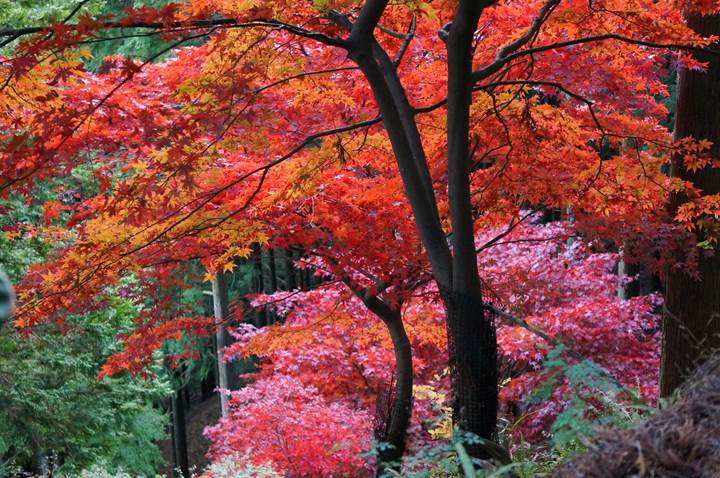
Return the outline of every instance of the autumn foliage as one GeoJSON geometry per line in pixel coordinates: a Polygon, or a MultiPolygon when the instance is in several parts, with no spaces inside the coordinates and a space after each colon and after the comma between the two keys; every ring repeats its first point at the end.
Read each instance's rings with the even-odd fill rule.
{"type": "MultiPolygon", "coordinates": [[[[360,298],[366,292],[399,309],[412,347],[416,399],[409,435],[411,448],[445,437],[442,422],[452,395],[445,320],[447,306],[409,190],[382,104],[353,53],[352,24],[361,22],[364,2],[349,0],[316,2],[192,0],[155,8],[128,8],[120,18],[82,16],[22,35],[0,65],[0,194],[32,200],[35,185],[89,170],[91,188],[58,187],[43,205],[43,225],[17,224],[3,232],[8,239],[34,236],[54,245],[49,260],[33,266],[20,286],[16,325],[22,328],[103,307],[103,298],[133,279],[129,295],[139,302],[152,299],[139,318],[136,331],[121,338],[126,348],[108,361],[102,374],[142,371],[165,341],[206,336],[218,324],[175,307],[166,290],[183,286],[178,270],[187,262],[200,261],[210,279],[216,271],[231,272],[256,249],[302,249],[297,268],[308,268],[323,280],[318,288],[251,297],[251,307],[273,307],[284,322],[259,329],[234,327],[238,340],[228,353],[261,359],[246,388],[230,392],[231,414],[207,431],[214,459],[242,455],[290,476],[359,476],[371,466],[361,454],[371,448],[379,400],[394,384],[394,348],[383,323],[360,298]],[[92,53],[86,46],[102,32],[122,32],[129,28],[157,33],[166,45],[148,59],[107,56],[95,72],[84,68],[92,53]]],[[[704,69],[691,55],[718,40],[699,36],[683,24],[682,9],[716,12],[716,2],[535,0],[486,2],[472,40],[467,172],[468,203],[483,297],[487,304],[523,321],[599,364],[621,383],[651,401],[657,398],[659,296],[650,294],[625,301],[615,295],[625,279],[614,274],[620,246],[625,260],[643,261],[653,273],[669,266],[691,269],[698,252],[683,231],[704,230],[709,244],[717,244],[720,200],[665,172],[665,166],[674,155],[692,170],[717,166],[703,137],[673,141],[666,125],[669,78],[680,68],[704,69]],[[687,200],[671,218],[664,207],[670,193],[683,193],[687,200]],[[541,211],[562,210],[562,221],[542,224],[541,211]]],[[[373,45],[384,68],[392,68],[404,93],[428,174],[422,195],[433,198],[443,238],[453,241],[455,200],[448,191],[448,28],[458,2],[405,1],[384,5],[373,45]]],[[[559,386],[550,401],[512,416],[510,405],[522,402],[546,376],[541,362],[553,344],[501,315],[495,317],[500,361],[506,372],[500,385],[501,414],[523,423],[515,432],[537,440],[564,405],[565,387],[559,386]]],[[[191,359],[190,349],[174,359],[191,359]]]]}

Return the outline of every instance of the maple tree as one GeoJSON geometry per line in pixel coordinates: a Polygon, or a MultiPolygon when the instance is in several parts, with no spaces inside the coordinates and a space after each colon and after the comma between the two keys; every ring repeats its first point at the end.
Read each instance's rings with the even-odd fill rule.
{"type": "MultiPolygon", "coordinates": [[[[669,191],[697,194],[697,186],[660,170],[671,154],[680,155],[692,167],[702,166],[709,144],[701,138],[674,143],[661,123],[668,111],[655,97],[669,94],[661,80],[676,66],[701,70],[704,65],[691,55],[714,42],[684,25],[679,2],[661,1],[403,2],[371,1],[308,2],[195,0],[187,3],[129,9],[122,18],[80,16],[76,21],[0,32],[13,41],[28,35],[2,63],[2,192],[31,193],[33,183],[91,164],[98,191],[82,194],[58,190],[58,200],[45,202],[45,228],[21,231],[59,243],[52,261],[33,268],[19,289],[21,305],[16,321],[20,327],[98,306],[96,293],[131,273],[147,278],[145,294],[170,281],[174,264],[201,258],[209,272],[233,268],[235,258],[249,255],[253,243],[269,247],[299,246],[317,256],[329,273],[363,298],[380,300],[395,311],[414,293],[433,286],[444,310],[454,419],[458,427],[488,440],[494,438],[498,403],[496,313],[489,308],[488,271],[478,268],[477,250],[499,242],[528,219],[527,207],[569,208],[580,231],[620,242],[642,231],[660,231],[663,218],[657,214],[669,191]],[[169,46],[142,62],[122,57],[107,58],[96,73],[85,71],[86,45],[101,31],[129,29],[143,29],[162,36],[169,46]],[[152,60],[191,40],[208,38],[204,44],[180,49],[162,64],[152,60]],[[490,227],[496,234],[479,245],[476,238],[490,227]]],[[[199,334],[213,321],[163,313],[161,303],[142,316],[137,333],[127,339],[128,348],[106,370],[140,369],[157,345],[184,332],[199,334]]],[[[468,447],[472,456],[487,456],[482,443],[468,447]]],[[[696,215],[680,214],[678,219],[694,223],[696,215]]],[[[716,5],[701,3],[707,14],[716,5]]]]}
{"type": "MultiPolygon", "coordinates": [[[[226,351],[229,358],[260,356],[260,370],[245,377],[252,382],[239,392],[228,392],[233,401],[231,414],[207,432],[214,444],[211,453],[218,463],[269,465],[278,472],[301,476],[363,476],[373,464],[357,460],[357,455],[337,455],[338,462],[328,463],[323,451],[346,447],[366,451],[369,447],[371,417],[375,409],[375,426],[383,426],[382,401],[377,402],[378,390],[383,391],[393,374],[392,344],[379,321],[363,306],[361,301],[338,282],[328,282],[311,291],[288,291],[252,296],[251,307],[270,307],[285,320],[270,327],[242,326],[233,333],[240,339],[226,351]],[[280,437],[301,437],[306,424],[304,415],[294,416],[305,406],[308,389],[314,399],[340,407],[347,423],[359,418],[365,425],[362,433],[339,439],[333,416],[316,417],[318,435],[311,437],[323,446],[289,447],[280,437]],[[278,393],[282,394],[290,383],[304,404],[281,413],[283,400],[276,402],[278,393]],[[237,453],[247,449],[262,450],[239,459],[237,453]],[[238,430],[259,430],[255,433],[242,433],[238,430]],[[266,433],[265,426],[273,427],[272,433],[266,433]]],[[[548,379],[542,361],[554,345],[530,330],[540,330],[550,341],[561,340],[564,345],[601,366],[626,387],[638,390],[640,396],[651,402],[658,398],[657,377],[659,360],[658,295],[647,295],[626,301],[616,297],[615,290],[622,279],[613,273],[617,253],[592,253],[591,244],[577,240],[568,246],[566,240],[574,234],[567,224],[555,223],[547,225],[533,224],[522,226],[479,255],[478,264],[487,274],[486,288],[504,295],[492,299],[495,304],[504,304],[528,324],[525,328],[515,320],[501,320],[498,333],[501,359],[507,378],[502,389],[503,416],[518,423],[512,427],[517,439],[540,441],[556,417],[567,407],[570,388],[564,377],[547,401],[517,412],[514,407],[527,401],[538,385],[548,379]]],[[[435,421],[449,394],[449,376],[443,375],[446,341],[438,292],[431,284],[406,299],[402,315],[411,341],[415,379],[414,414],[408,431],[409,451],[425,446],[448,433],[435,421]]],[[[498,229],[478,238],[478,244],[498,235],[498,229]]]]}
{"type": "MultiPolygon", "coordinates": [[[[230,394],[231,411],[228,417],[221,419],[220,423],[205,432],[214,441],[210,452],[217,456],[234,455],[239,451],[252,450],[250,461],[262,463],[268,462],[291,476],[358,476],[363,474],[364,465],[361,453],[369,448],[370,431],[368,427],[371,421],[368,415],[337,402],[328,404],[314,389],[303,385],[291,377],[276,376],[271,380],[259,380],[249,386],[230,394]]],[[[237,460],[237,466],[243,465],[243,461],[237,460]]]]}

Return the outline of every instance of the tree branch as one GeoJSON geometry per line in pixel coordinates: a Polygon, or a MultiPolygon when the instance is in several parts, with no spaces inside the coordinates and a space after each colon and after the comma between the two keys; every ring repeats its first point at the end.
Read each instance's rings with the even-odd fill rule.
{"type": "Polygon", "coordinates": [[[361,9],[357,20],[353,25],[352,30],[348,39],[348,42],[354,49],[364,44],[369,46],[373,38],[373,32],[386,8],[390,0],[367,0],[361,9]]]}
{"type": "Polygon", "coordinates": [[[515,52],[503,57],[498,58],[492,63],[480,69],[473,72],[472,77],[475,83],[487,78],[502,69],[506,64],[515,59],[525,56],[532,55],[536,53],[565,48],[575,45],[612,40],[657,49],[680,50],[717,54],[720,55],[720,51],[695,46],[686,44],[670,43],[665,44],[634,39],[615,34],[604,34],[593,36],[583,37],[575,39],[527,49],[515,52]]]}
{"type": "MultiPolygon", "coordinates": [[[[197,20],[185,22],[126,22],[120,21],[100,23],[97,30],[123,29],[150,29],[161,30],[219,28],[241,28],[264,27],[275,27],[305,38],[312,39],[324,44],[347,49],[349,45],[345,40],[309,30],[301,27],[276,20],[256,20],[248,22],[239,22],[235,19],[220,18],[211,20],[197,20]]],[[[50,26],[37,27],[13,28],[0,29],[0,37],[10,37],[13,41],[21,36],[50,31],[50,26]]],[[[6,39],[0,46],[9,43],[6,39]]],[[[77,25],[66,25],[72,29],[77,25]]]]}
{"type": "Polygon", "coordinates": [[[585,361],[590,361],[598,367],[599,372],[621,390],[629,390],[605,368],[593,361],[576,350],[567,345],[561,340],[551,336],[537,327],[533,326],[523,319],[515,316],[503,310],[488,304],[483,304],[483,308],[515,325],[525,329],[542,339],[549,345],[556,348],[562,347],[568,356],[580,362],[585,361]]]}
{"type": "Polygon", "coordinates": [[[533,21],[530,28],[520,37],[514,41],[502,48],[499,52],[496,59],[501,59],[516,51],[535,37],[538,33],[542,25],[557,6],[561,0],[548,0],[546,4],[542,7],[540,11],[533,21]]]}
{"type": "Polygon", "coordinates": [[[404,40],[395,57],[393,60],[393,63],[397,69],[415,34],[416,28],[416,17],[413,15],[411,18],[411,22],[408,31],[406,35],[403,36],[404,40]]]}

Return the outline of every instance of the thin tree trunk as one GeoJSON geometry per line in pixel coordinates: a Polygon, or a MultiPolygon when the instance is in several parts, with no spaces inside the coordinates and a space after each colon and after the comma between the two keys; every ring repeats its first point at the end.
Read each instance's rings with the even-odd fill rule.
{"type": "Polygon", "coordinates": [[[211,369],[206,376],[202,379],[201,384],[201,391],[202,401],[204,401],[211,397],[214,393],[215,388],[218,386],[215,378],[218,374],[216,369],[211,369]]]}
{"type": "Polygon", "coordinates": [[[178,391],[170,397],[170,403],[172,426],[172,443],[175,459],[174,468],[179,471],[179,475],[183,478],[190,478],[188,459],[186,429],[184,400],[183,402],[181,391],[178,391]]]}
{"type": "MultiPolygon", "coordinates": [[[[294,278],[294,286],[302,290],[304,288],[303,283],[302,270],[292,267],[294,278]]],[[[291,259],[293,263],[301,258],[302,254],[300,250],[293,248],[291,251],[291,259]]]]}
{"type": "MultiPolygon", "coordinates": [[[[669,270],[666,279],[665,311],[663,319],[663,339],[661,377],[661,395],[668,396],[684,381],[690,371],[706,359],[712,352],[720,347],[720,253],[716,249],[712,255],[700,252],[699,269],[701,280],[693,280],[682,270],[669,270]]],[[[674,138],[679,139],[691,136],[697,139],[707,139],[713,142],[711,153],[716,158],[720,153],[720,58],[714,55],[695,54],[697,59],[708,63],[707,73],[683,69],[679,75],[674,138]]],[[[691,181],[707,195],[720,193],[720,169],[707,168],[692,172],[683,167],[682,158],[673,158],[672,175],[691,181]]],[[[688,26],[704,36],[720,34],[720,16],[702,16],[690,13],[687,17],[688,26]]],[[[687,198],[675,196],[670,203],[672,212],[687,198]]],[[[701,241],[702,237],[696,236],[697,241],[701,241]]]]}
{"type": "MultiPolygon", "coordinates": [[[[277,291],[277,282],[275,260],[275,255],[273,249],[270,249],[261,255],[261,266],[263,285],[263,292],[266,294],[271,294],[277,291]]],[[[276,322],[276,316],[271,309],[265,308],[263,312],[265,317],[264,325],[270,325],[276,322]]]]}
{"type": "MultiPolygon", "coordinates": [[[[215,338],[217,367],[217,384],[220,389],[228,390],[230,381],[228,375],[228,365],[224,359],[224,348],[230,344],[230,338],[226,328],[228,324],[228,293],[226,281],[223,272],[217,272],[212,281],[214,316],[219,325],[216,330],[215,338]]],[[[220,394],[221,416],[226,417],[228,410],[228,398],[222,391],[220,394]]]]}
{"type": "MultiPolygon", "coordinates": [[[[393,380],[386,396],[378,392],[375,431],[375,440],[388,446],[381,447],[378,453],[376,472],[377,477],[383,476],[385,472],[391,469],[399,471],[400,461],[405,451],[407,430],[411,419],[412,409],[413,375],[412,352],[411,345],[403,324],[401,312],[402,307],[401,303],[392,307],[376,295],[365,289],[356,289],[349,279],[344,279],[345,284],[360,298],[367,308],[379,318],[387,328],[393,345],[394,355],[396,364],[393,380]]],[[[378,289],[383,289],[384,285],[378,285],[378,289]]]]}
{"type": "Polygon", "coordinates": [[[286,250],[284,257],[285,264],[286,278],[286,290],[290,291],[295,289],[296,285],[296,276],[293,264],[294,253],[292,248],[286,250]]]}
{"type": "Polygon", "coordinates": [[[618,270],[617,274],[622,278],[635,277],[635,279],[628,283],[617,286],[617,296],[624,300],[639,296],[662,291],[662,285],[658,276],[648,270],[648,268],[641,264],[631,263],[624,260],[621,252],[621,257],[618,263],[618,270]]]}
{"type": "Polygon", "coordinates": [[[376,476],[382,476],[390,467],[399,471],[399,463],[405,451],[407,431],[411,417],[412,408],[413,372],[411,346],[403,324],[399,310],[386,312],[379,315],[388,329],[393,345],[396,364],[390,399],[390,408],[387,420],[382,427],[376,429],[375,437],[377,441],[386,443],[390,446],[380,450],[378,456],[378,465],[376,471],[376,476]]]}
{"type": "Polygon", "coordinates": [[[637,264],[627,262],[623,257],[623,253],[621,251],[618,266],[618,270],[617,275],[624,281],[617,288],[617,296],[622,299],[626,300],[640,295],[640,282],[639,277],[636,277],[640,272],[640,266],[637,264]],[[634,277],[635,277],[631,282],[626,282],[630,277],[634,277]]]}
{"type": "Polygon", "coordinates": [[[267,264],[267,279],[265,282],[265,294],[271,294],[277,291],[277,272],[275,268],[275,251],[269,249],[266,254],[263,255],[264,262],[268,263],[267,264]]]}
{"type": "MultiPolygon", "coordinates": [[[[253,292],[258,293],[264,293],[264,286],[262,260],[262,251],[258,245],[254,250],[252,261],[255,273],[253,279],[253,292]]],[[[264,308],[258,310],[253,308],[252,315],[253,313],[253,323],[257,328],[267,325],[266,318],[266,313],[264,308]]]]}

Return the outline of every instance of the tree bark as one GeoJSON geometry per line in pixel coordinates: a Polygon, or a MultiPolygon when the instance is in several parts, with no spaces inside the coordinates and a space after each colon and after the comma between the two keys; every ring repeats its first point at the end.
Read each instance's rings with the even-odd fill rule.
{"type": "Polygon", "coordinates": [[[384,317],[383,321],[388,329],[393,345],[396,364],[389,417],[386,424],[380,433],[376,433],[376,439],[391,446],[380,451],[378,457],[378,464],[376,476],[381,476],[387,469],[389,463],[395,463],[395,469],[399,468],[399,463],[405,451],[407,431],[410,422],[412,410],[413,371],[411,346],[403,324],[399,310],[388,317],[384,317]]]}
{"type": "MultiPolygon", "coordinates": [[[[216,320],[218,324],[215,336],[217,372],[217,382],[218,388],[225,390],[229,389],[228,365],[224,358],[224,354],[223,350],[230,342],[230,338],[226,328],[228,324],[228,294],[227,285],[223,272],[217,272],[212,281],[213,302],[214,314],[216,320]]],[[[220,394],[221,416],[226,417],[228,410],[228,398],[222,391],[220,394]]]]}
{"type": "Polygon", "coordinates": [[[497,386],[498,369],[497,364],[497,347],[495,326],[489,313],[483,309],[482,299],[479,294],[474,292],[462,293],[441,290],[447,314],[446,324],[448,337],[449,363],[451,374],[453,420],[455,425],[460,431],[471,435],[464,445],[471,457],[485,459],[493,457],[482,442],[472,438],[477,437],[484,440],[491,440],[495,438],[498,403],[497,386]]]}
{"type": "Polygon", "coordinates": [[[172,425],[172,437],[173,455],[175,459],[174,468],[179,471],[179,475],[183,478],[190,478],[189,469],[185,417],[185,406],[181,391],[178,391],[170,397],[170,406],[172,425]]]}
{"type": "MultiPolygon", "coordinates": [[[[472,98],[472,44],[479,18],[486,2],[475,0],[460,0],[447,40],[448,62],[448,103],[447,107],[448,143],[448,195],[452,225],[452,289],[448,290],[439,285],[447,313],[448,346],[452,385],[453,420],[460,431],[488,441],[495,439],[498,394],[497,381],[497,344],[494,324],[483,308],[483,299],[475,249],[474,225],[470,187],[470,170],[472,162],[469,145],[469,123],[472,98]]],[[[490,455],[481,443],[471,439],[465,446],[471,457],[489,459],[490,455]]]]}
{"type": "MultiPolygon", "coordinates": [[[[666,275],[665,311],[663,319],[663,338],[661,376],[661,395],[666,396],[672,393],[685,379],[690,371],[706,359],[712,352],[720,347],[720,253],[716,249],[712,255],[700,251],[699,270],[701,280],[694,280],[684,271],[670,269],[666,275]]],[[[710,152],[716,158],[720,153],[720,57],[709,54],[696,54],[696,59],[709,63],[707,72],[692,71],[685,69],[679,73],[674,136],[676,140],[689,136],[699,139],[708,139],[714,143],[710,152]]],[[[672,165],[672,175],[688,180],[708,195],[720,193],[720,169],[707,168],[692,172],[683,167],[682,158],[674,158],[672,165]]],[[[689,13],[686,17],[689,26],[704,36],[720,34],[720,16],[702,16],[689,13]]],[[[671,199],[670,209],[672,213],[687,198],[680,196],[671,199]]],[[[697,242],[704,239],[697,234],[697,242]]]]}
{"type": "Polygon", "coordinates": [[[375,429],[375,439],[379,442],[389,445],[380,449],[378,453],[376,472],[377,477],[383,476],[385,472],[392,468],[399,472],[399,463],[405,451],[407,431],[412,413],[413,376],[412,349],[402,319],[401,310],[402,304],[392,307],[376,295],[372,294],[365,290],[359,290],[352,288],[350,281],[345,281],[370,311],[374,313],[385,325],[389,333],[393,346],[395,361],[395,373],[389,390],[386,404],[380,403],[384,397],[378,396],[378,414],[375,429]]]}
{"type": "MultiPolygon", "coordinates": [[[[252,282],[252,288],[254,293],[264,293],[263,264],[262,258],[263,254],[260,247],[256,246],[253,251],[252,260],[254,271],[252,282]]],[[[267,325],[266,316],[266,312],[264,308],[260,309],[261,310],[252,309],[253,323],[258,328],[267,325]]]]}
{"type": "MultiPolygon", "coordinates": [[[[470,195],[469,114],[473,81],[472,68],[472,41],[479,17],[488,1],[459,1],[448,40],[448,160],[449,202],[453,229],[451,237],[453,249],[451,254],[441,222],[425,155],[412,108],[392,62],[371,33],[388,1],[384,0],[367,0],[350,35],[349,57],[357,63],[369,83],[383,118],[383,124],[388,134],[403,183],[406,196],[413,212],[419,235],[428,255],[434,276],[446,307],[450,366],[453,379],[453,418],[461,430],[489,440],[494,438],[497,406],[497,347],[493,323],[483,314],[481,289],[474,244],[473,217],[470,195]]],[[[470,445],[468,452],[479,459],[488,457],[481,446],[470,445]]]]}

